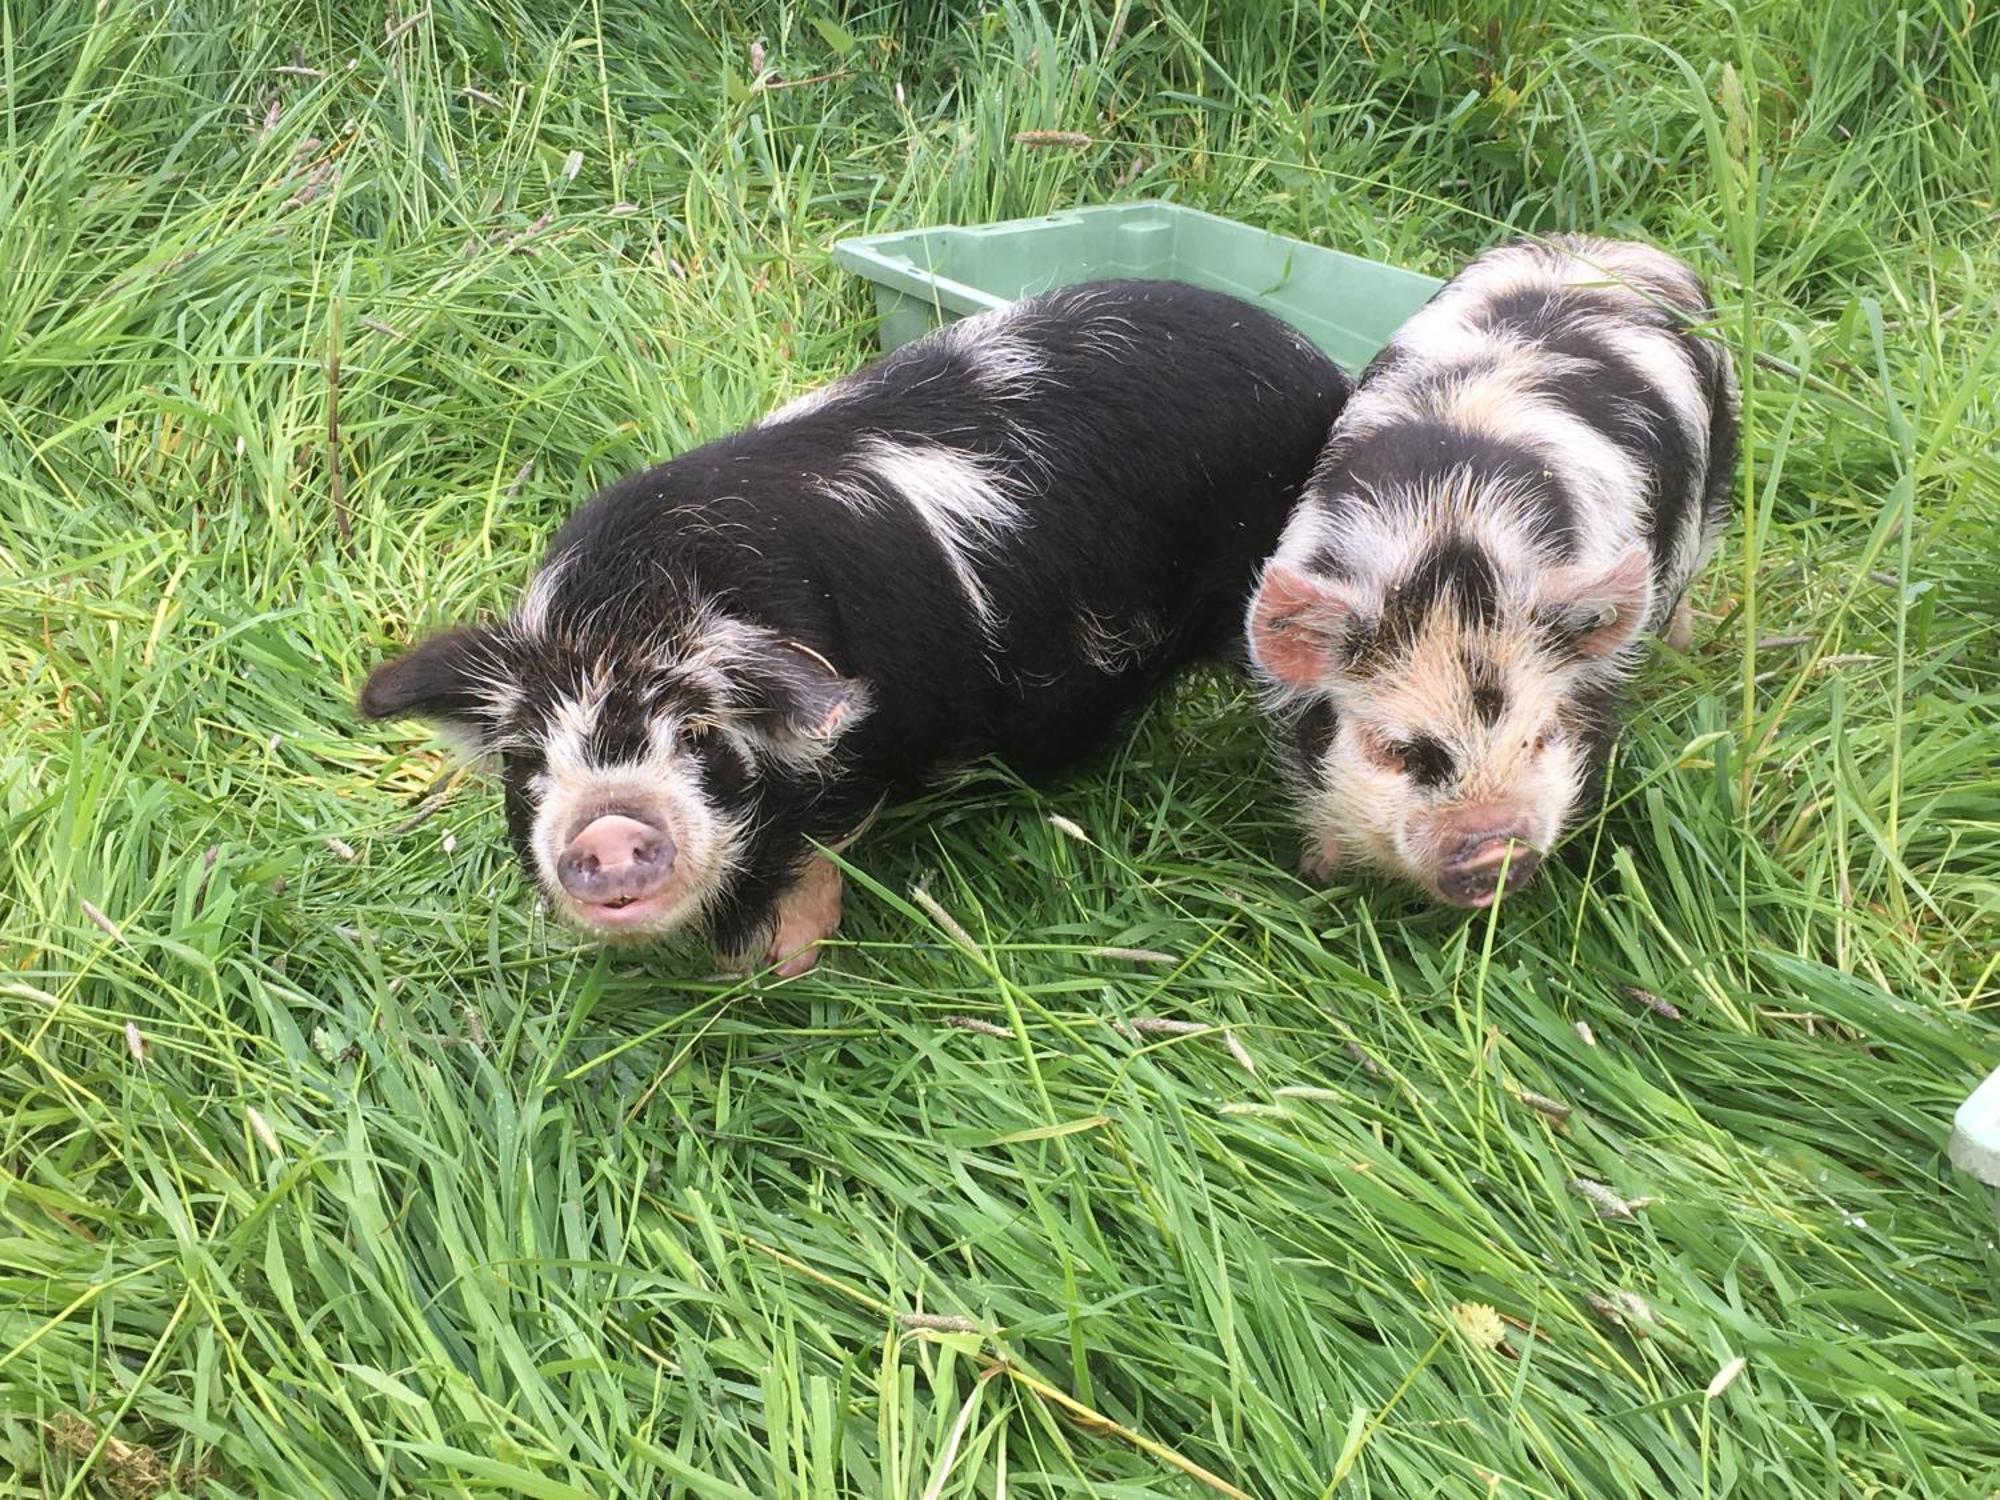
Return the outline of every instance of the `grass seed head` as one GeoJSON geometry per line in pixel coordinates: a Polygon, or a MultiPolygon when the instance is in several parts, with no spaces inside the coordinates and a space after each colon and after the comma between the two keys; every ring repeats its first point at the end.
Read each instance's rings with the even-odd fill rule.
{"type": "Polygon", "coordinates": [[[1669,1021],[1681,1021],[1684,1015],[1678,1007],[1653,992],[1637,986],[1627,986],[1624,993],[1653,1014],[1669,1021]]]}
{"type": "Polygon", "coordinates": [[[1114,1027],[1129,1035],[1185,1036],[1201,1034],[1213,1029],[1208,1023],[1157,1017],[1135,1017],[1123,1022],[1114,1023],[1114,1027]]]}
{"type": "Polygon", "coordinates": [[[1081,150],[1094,144],[1094,137],[1080,132],[1049,130],[1025,130],[1017,132],[1013,138],[1016,144],[1036,149],[1081,150]]]}
{"type": "Polygon", "coordinates": [[[910,889],[911,900],[928,914],[956,945],[970,955],[979,956],[983,950],[966,929],[920,884],[910,889]]]}
{"type": "Polygon", "coordinates": [[[281,1155],[280,1145],[277,1137],[263,1114],[253,1106],[245,1105],[246,1121],[256,1138],[274,1158],[281,1155]]]}
{"type": "Polygon", "coordinates": [[[1559,1124],[1567,1121],[1573,1113],[1573,1107],[1563,1102],[1541,1094],[1526,1090],[1517,1090],[1515,1096],[1521,1104],[1559,1124]]]}
{"type": "Polygon", "coordinates": [[[1705,1399],[1712,1401],[1722,1395],[1738,1378],[1747,1366],[1747,1357],[1737,1355],[1725,1363],[1711,1380],[1704,1392],[1705,1399]]]}
{"type": "Polygon", "coordinates": [[[1117,947],[1094,947],[1086,950],[1086,956],[1135,962],[1159,964],[1171,964],[1176,962],[1174,955],[1153,950],[1117,947]]]}
{"type": "Polygon", "coordinates": [[[1650,1198],[1628,1201],[1604,1183],[1592,1179],[1580,1177],[1570,1180],[1569,1187],[1571,1191],[1591,1204],[1600,1217],[1609,1220],[1633,1220],[1637,1211],[1655,1200],[1650,1198]]]}
{"type": "Polygon", "coordinates": [[[897,1322],[906,1330],[966,1334],[977,1334],[983,1331],[977,1322],[961,1316],[941,1315],[917,1312],[897,1313],[897,1322]]]}
{"type": "Polygon", "coordinates": [[[116,942],[124,942],[122,930],[98,907],[86,898],[78,898],[81,909],[88,920],[116,942]]]}
{"type": "Polygon", "coordinates": [[[1092,842],[1089,836],[1079,824],[1061,814],[1049,814],[1047,820],[1051,826],[1075,841],[1087,844],[1092,842]]]}
{"type": "Polygon", "coordinates": [[[1012,1040],[1014,1034],[1006,1028],[979,1018],[962,1015],[948,1015],[943,1018],[944,1024],[956,1029],[1003,1040],[1012,1040]]]}

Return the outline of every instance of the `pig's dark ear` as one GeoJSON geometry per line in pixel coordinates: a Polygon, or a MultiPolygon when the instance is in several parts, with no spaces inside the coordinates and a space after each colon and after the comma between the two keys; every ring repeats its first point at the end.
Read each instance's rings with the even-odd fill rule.
{"type": "Polygon", "coordinates": [[[1248,613],[1247,638],[1252,658],[1261,674],[1275,686],[1290,691],[1309,691],[1325,684],[1339,669],[1342,642],[1356,615],[1355,602],[1340,584],[1311,576],[1282,562],[1274,562],[1266,568],[1248,613]]]}
{"type": "Polygon", "coordinates": [[[811,760],[818,757],[865,716],[872,705],[866,683],[840,674],[822,655],[796,642],[773,639],[739,670],[746,705],[756,727],[775,751],[788,758],[811,760]]]}
{"type": "Polygon", "coordinates": [[[473,726],[484,720],[491,693],[497,654],[490,633],[474,626],[448,631],[425,640],[404,655],[375,667],[364,685],[358,698],[359,713],[375,721],[410,715],[449,726],[473,726]]]}
{"type": "Polygon", "coordinates": [[[1651,562],[1644,548],[1633,546],[1608,566],[1571,566],[1558,569],[1545,577],[1537,593],[1537,611],[1556,633],[1581,655],[1594,658],[1610,655],[1635,640],[1650,611],[1652,596],[1651,562]]]}

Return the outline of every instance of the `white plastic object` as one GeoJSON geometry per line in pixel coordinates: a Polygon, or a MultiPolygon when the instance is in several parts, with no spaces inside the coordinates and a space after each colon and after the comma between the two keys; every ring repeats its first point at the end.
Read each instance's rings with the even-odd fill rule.
{"type": "Polygon", "coordinates": [[[1953,1165],[1992,1187],[2000,1188],[2000,1068],[1996,1068],[1959,1108],[1956,1114],[1948,1150],[1953,1165]]]}

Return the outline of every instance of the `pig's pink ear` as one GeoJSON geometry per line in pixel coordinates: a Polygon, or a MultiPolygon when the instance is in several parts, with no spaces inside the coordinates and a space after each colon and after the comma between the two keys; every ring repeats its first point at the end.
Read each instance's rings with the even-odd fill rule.
{"type": "Polygon", "coordinates": [[[1580,655],[1596,658],[1613,653],[1635,640],[1650,611],[1653,590],[1650,558],[1643,547],[1633,546],[1607,567],[1570,566],[1558,569],[1546,576],[1537,592],[1537,607],[1580,655]]]}
{"type": "Polygon", "coordinates": [[[1247,633],[1250,652],[1261,673],[1275,684],[1297,692],[1322,686],[1337,670],[1342,640],[1354,617],[1353,603],[1337,584],[1318,579],[1279,561],[1267,566],[1249,611],[1247,633]]]}

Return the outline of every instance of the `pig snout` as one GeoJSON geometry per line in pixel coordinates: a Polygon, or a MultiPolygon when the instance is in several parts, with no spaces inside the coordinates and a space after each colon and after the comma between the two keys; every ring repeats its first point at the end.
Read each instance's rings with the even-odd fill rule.
{"type": "Polygon", "coordinates": [[[1527,831],[1518,820],[1495,814],[1499,810],[1480,810],[1482,815],[1456,820],[1453,839],[1447,845],[1452,851],[1438,872],[1437,887],[1444,899],[1460,906],[1483,907],[1495,899],[1504,866],[1506,891],[1512,893],[1530,883],[1542,858],[1527,840],[1527,831]]]}
{"type": "Polygon", "coordinates": [[[676,843],[664,830],[648,822],[620,814],[599,815],[575,833],[557,861],[557,876],[564,890],[577,901],[594,906],[621,906],[656,894],[671,880],[677,851],[676,843]]]}

